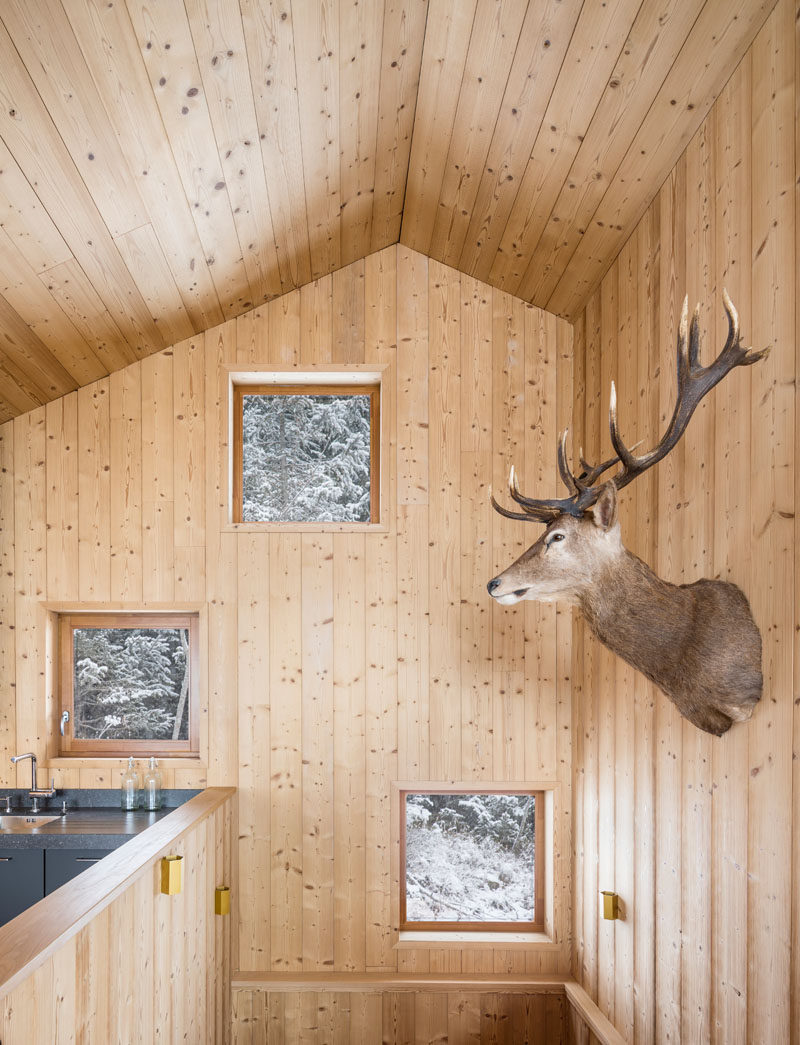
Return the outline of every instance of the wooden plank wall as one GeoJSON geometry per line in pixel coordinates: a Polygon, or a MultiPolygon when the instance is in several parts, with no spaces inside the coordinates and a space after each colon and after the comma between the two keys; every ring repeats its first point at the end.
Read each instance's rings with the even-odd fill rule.
{"type": "MultiPolygon", "coordinates": [[[[181,893],[169,897],[160,893],[160,859],[155,859],[132,883],[64,944],[57,947],[37,970],[0,1000],[0,1038],[8,1043],[133,1042],[167,1042],[222,1043],[230,1040],[231,918],[214,916],[214,889],[231,880],[232,860],[233,801],[228,800],[172,845],[170,852],[183,857],[183,885],[181,893]]],[[[6,927],[4,943],[12,950],[15,923],[27,917],[28,911],[6,927]]],[[[81,891],[79,880],[58,891],[81,891]]],[[[44,902],[69,904],[55,894],[44,902]]],[[[29,925],[25,935],[37,932],[29,925]]]]}
{"type": "MultiPolygon", "coordinates": [[[[390,784],[394,780],[536,780],[561,786],[556,827],[556,905],[567,925],[570,901],[570,618],[551,608],[500,608],[487,597],[486,582],[539,535],[540,528],[505,521],[488,505],[489,484],[501,489],[513,458],[524,489],[556,493],[556,428],[569,422],[572,398],[571,328],[564,322],[403,247],[391,247],[0,427],[2,568],[0,579],[0,784],[14,784],[7,755],[32,749],[57,785],[114,786],[121,763],[47,760],[47,740],[57,722],[45,700],[42,601],[198,602],[208,607],[202,764],[166,760],[167,785],[234,784],[240,788],[238,966],[250,970],[387,970],[493,972],[567,972],[571,961],[568,930],[551,950],[393,950],[390,784]],[[347,362],[389,364],[390,506],[386,531],[363,533],[260,532],[223,523],[226,482],[225,387],[221,364],[347,362]]],[[[431,1021],[447,1019],[446,1001],[421,999],[431,1021]]]]}
{"type": "Polygon", "coordinates": [[[288,1045],[295,1042],[358,1043],[365,1045],[404,1045],[408,1043],[523,1043],[530,1045],[596,1045],[596,1040],[578,1017],[571,1014],[565,994],[435,993],[386,992],[382,995],[356,992],[291,994],[241,990],[234,993],[233,1042],[237,1045],[288,1045]]]}
{"type": "Polygon", "coordinates": [[[800,851],[800,711],[797,662],[796,384],[796,288],[797,256],[795,121],[797,117],[795,2],[781,0],[598,291],[575,325],[575,422],[592,457],[608,450],[607,413],[610,378],[617,382],[622,432],[629,445],[641,438],[651,446],[669,418],[675,393],[674,343],[683,294],[700,303],[705,363],[719,350],[728,331],[720,294],[726,286],[740,313],[745,342],[773,346],[767,361],[726,378],[695,416],[683,441],[664,463],[623,492],[622,539],[664,577],[676,583],[707,575],[733,580],[747,592],[763,638],[764,696],[751,721],[716,740],[685,722],[662,694],[599,646],[579,623],[574,635],[575,805],[575,975],[629,1042],[786,1042],[800,1039],[800,983],[796,957],[800,926],[798,859],[800,851]],[[611,923],[598,918],[598,889],[616,889],[625,905],[625,920],[611,923]]]}

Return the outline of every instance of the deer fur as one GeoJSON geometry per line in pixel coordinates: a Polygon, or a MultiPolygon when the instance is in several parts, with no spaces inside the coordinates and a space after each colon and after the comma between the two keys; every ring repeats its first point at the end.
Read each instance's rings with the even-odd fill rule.
{"type": "Polygon", "coordinates": [[[699,728],[719,737],[735,722],[749,719],[762,694],[761,637],[744,594],[734,583],[704,578],[687,585],[673,585],[659,578],[644,562],[623,547],[617,513],[617,493],[613,481],[604,485],[597,502],[579,517],[564,513],[549,523],[542,537],[502,573],[488,582],[489,593],[503,606],[527,599],[549,602],[564,601],[578,606],[592,631],[602,643],[652,681],[674,702],[681,714],[699,728]]]}

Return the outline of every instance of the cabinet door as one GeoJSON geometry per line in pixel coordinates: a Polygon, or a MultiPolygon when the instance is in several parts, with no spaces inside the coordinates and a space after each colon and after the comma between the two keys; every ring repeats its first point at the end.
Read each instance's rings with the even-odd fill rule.
{"type": "Polygon", "coordinates": [[[45,855],[44,878],[45,896],[49,894],[106,856],[110,850],[88,849],[47,849],[45,855]]]}
{"type": "Polygon", "coordinates": [[[44,894],[44,851],[40,849],[0,849],[0,925],[4,924],[41,899],[44,894]]]}

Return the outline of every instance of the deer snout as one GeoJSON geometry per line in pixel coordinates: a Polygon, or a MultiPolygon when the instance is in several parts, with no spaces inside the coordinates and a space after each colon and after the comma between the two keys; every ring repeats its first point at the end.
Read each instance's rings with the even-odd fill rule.
{"type": "Polygon", "coordinates": [[[501,582],[499,577],[495,577],[488,582],[487,586],[488,594],[493,595],[495,591],[501,582]]]}

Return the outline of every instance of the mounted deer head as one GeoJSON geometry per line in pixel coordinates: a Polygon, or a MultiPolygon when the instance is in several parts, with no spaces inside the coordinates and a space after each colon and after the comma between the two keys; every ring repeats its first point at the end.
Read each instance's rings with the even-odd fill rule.
{"type": "Polygon", "coordinates": [[[610,433],[615,456],[592,468],[580,455],[581,472],[576,476],[568,465],[565,430],[558,445],[558,468],[570,495],[562,499],[530,499],[520,493],[512,466],[508,492],[523,511],[510,511],[491,498],[494,509],[506,517],[546,524],[545,534],[514,563],[488,583],[488,591],[500,604],[509,605],[524,599],[569,602],[578,606],[598,639],[660,687],[688,720],[709,733],[721,736],[734,721],[748,720],[762,693],[761,638],[744,593],[733,583],[704,579],[678,587],[660,579],[622,544],[617,516],[617,492],[665,457],[678,442],[699,402],[733,367],[753,365],[768,353],[741,348],[737,311],[723,290],[724,303],[729,322],[728,338],[719,356],[707,368],[699,365],[699,317],[696,309],[689,327],[687,301],[683,307],[678,338],[678,389],[676,406],[666,432],[653,451],[637,456],[623,444],[618,428],[615,389],[612,382],[610,405],[610,433]],[[604,483],[600,478],[617,464],[622,467],[604,483]]]}

